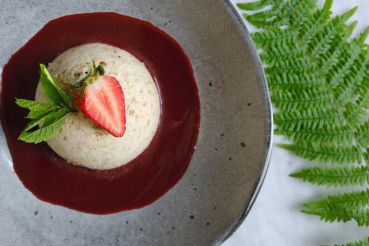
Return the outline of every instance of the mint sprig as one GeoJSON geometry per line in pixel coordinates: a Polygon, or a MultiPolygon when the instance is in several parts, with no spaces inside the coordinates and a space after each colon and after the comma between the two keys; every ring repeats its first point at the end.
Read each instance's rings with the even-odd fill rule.
{"type": "Polygon", "coordinates": [[[40,64],[40,82],[44,93],[50,101],[45,103],[24,99],[16,99],[16,104],[20,107],[28,109],[29,112],[26,118],[33,120],[27,124],[21,133],[18,139],[28,143],[35,143],[35,144],[46,141],[56,136],[59,132],[63,124],[65,119],[71,110],[71,99],[67,93],[62,88],[57,85],[47,70],[46,66],[44,64],[40,64]]]}
{"type": "Polygon", "coordinates": [[[49,99],[53,104],[60,106],[71,107],[71,100],[68,94],[64,91],[56,84],[51,76],[48,71],[45,65],[44,64],[40,64],[40,82],[43,89],[44,93],[49,99]]]}

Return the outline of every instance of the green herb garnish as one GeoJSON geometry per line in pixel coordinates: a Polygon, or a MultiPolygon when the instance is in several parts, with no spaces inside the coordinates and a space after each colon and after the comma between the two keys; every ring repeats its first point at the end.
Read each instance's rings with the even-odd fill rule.
{"type": "Polygon", "coordinates": [[[60,106],[70,107],[71,105],[71,100],[68,94],[64,91],[56,84],[51,76],[47,70],[46,66],[44,64],[40,64],[40,82],[45,95],[46,95],[51,102],[55,105],[60,106]]]}
{"type": "Polygon", "coordinates": [[[100,76],[104,75],[105,74],[105,70],[103,66],[107,65],[103,62],[100,62],[100,63],[97,67],[94,61],[92,61],[92,65],[86,73],[86,75],[82,78],[76,82],[70,85],[70,88],[73,89],[77,89],[86,87],[88,84],[94,81],[100,76]]]}
{"type": "Polygon", "coordinates": [[[16,104],[20,107],[28,109],[30,113],[25,117],[32,120],[27,125],[20,135],[18,139],[28,143],[38,143],[49,140],[57,135],[66,117],[71,112],[71,99],[67,93],[62,88],[57,85],[47,70],[45,65],[40,64],[40,82],[44,93],[50,101],[45,103],[24,99],[16,99],[16,104]]]}

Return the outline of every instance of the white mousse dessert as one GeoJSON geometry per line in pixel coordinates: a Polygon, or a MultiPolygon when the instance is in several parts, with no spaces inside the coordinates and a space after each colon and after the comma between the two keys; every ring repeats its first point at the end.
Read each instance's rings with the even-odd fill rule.
{"type": "MultiPolygon", "coordinates": [[[[71,163],[93,169],[108,169],[115,168],[128,163],[139,155],[145,150],[152,140],[158,127],[161,108],[159,94],[154,80],[144,63],[125,50],[101,43],[90,43],[71,48],[62,53],[49,64],[48,70],[53,78],[61,87],[76,82],[87,74],[93,63],[104,65],[105,75],[111,76],[118,80],[124,92],[126,123],[125,134],[121,137],[115,137],[99,127],[80,112],[73,112],[68,115],[59,133],[53,138],[47,141],[48,145],[59,155],[71,163]]],[[[47,101],[39,83],[36,93],[36,101],[47,101]]]]}

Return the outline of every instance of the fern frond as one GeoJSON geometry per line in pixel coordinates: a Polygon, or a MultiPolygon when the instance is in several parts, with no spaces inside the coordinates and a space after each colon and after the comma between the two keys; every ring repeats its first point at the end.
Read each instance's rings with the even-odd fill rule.
{"type": "Polygon", "coordinates": [[[336,100],[336,103],[343,107],[353,100],[353,96],[356,90],[357,91],[358,89],[361,81],[358,79],[357,80],[345,79],[343,83],[336,87],[334,91],[336,100]]]}
{"type": "Polygon", "coordinates": [[[369,238],[365,238],[365,239],[359,241],[346,243],[347,244],[335,244],[335,246],[369,246],[369,238]]]}
{"type": "MultiPolygon", "coordinates": [[[[345,105],[349,102],[353,101],[358,93],[364,82],[368,79],[368,75],[367,70],[369,67],[369,56],[365,50],[360,56],[355,63],[352,68],[351,73],[347,74],[344,80],[344,82],[337,86],[334,92],[337,102],[341,104],[341,105],[345,105]]],[[[356,102],[357,106],[366,108],[366,104],[360,98],[356,102]]]]}
{"type": "MultiPolygon", "coordinates": [[[[274,121],[277,127],[274,133],[288,136],[292,143],[279,145],[305,159],[331,163],[361,163],[363,158],[369,164],[369,46],[364,44],[369,34],[369,28],[365,29],[362,33],[351,41],[348,40],[357,25],[357,21],[348,21],[356,11],[357,7],[351,9],[342,15],[332,18],[331,6],[334,0],[327,0],[321,10],[316,9],[316,0],[262,0],[241,6],[245,10],[259,10],[259,12],[245,16],[252,24],[265,29],[252,35],[260,51],[272,97],[272,101],[279,110],[274,116],[274,121]]],[[[360,225],[369,225],[369,190],[361,192],[348,193],[329,197],[321,201],[306,204],[304,212],[317,215],[327,221],[344,221],[355,220],[360,225]]],[[[357,185],[369,185],[369,167],[352,165],[345,167],[316,167],[305,169],[290,175],[314,184],[330,186],[357,185]]]]}
{"type": "Polygon", "coordinates": [[[336,207],[334,208],[318,208],[306,209],[302,210],[302,212],[313,215],[315,215],[319,216],[321,220],[328,222],[347,222],[353,220],[357,222],[358,226],[369,226],[369,210],[365,209],[352,209],[341,207],[336,207]]]}
{"type": "Polygon", "coordinates": [[[279,27],[273,27],[261,32],[256,32],[251,34],[254,42],[258,48],[272,48],[276,46],[288,46],[295,43],[296,41],[296,37],[295,32],[293,32],[287,29],[282,29],[279,27]]]}
{"type": "Polygon", "coordinates": [[[333,40],[330,48],[327,52],[320,54],[320,56],[315,58],[317,59],[319,64],[320,64],[320,68],[323,73],[326,74],[337,64],[341,55],[344,51],[343,48],[348,45],[347,44],[346,40],[350,37],[354,30],[358,22],[354,21],[344,30],[342,31],[342,35],[336,36],[334,40],[333,40]]]}
{"type": "Polygon", "coordinates": [[[336,18],[322,29],[319,33],[316,34],[309,44],[309,49],[314,58],[317,59],[323,54],[325,54],[331,47],[332,43],[336,44],[333,41],[338,37],[336,36],[341,36],[345,26],[338,20],[342,20],[340,18],[336,18]]]}
{"type": "Polygon", "coordinates": [[[345,111],[345,116],[349,121],[352,125],[357,125],[361,123],[366,118],[368,114],[369,104],[369,87],[368,85],[369,79],[367,74],[366,77],[360,86],[361,87],[356,89],[359,91],[359,95],[355,102],[356,103],[351,103],[347,104],[345,111]]]}
{"type": "Polygon", "coordinates": [[[308,209],[327,208],[345,207],[350,209],[355,208],[364,208],[369,205],[369,189],[365,189],[367,190],[351,192],[343,193],[336,195],[331,195],[326,198],[319,201],[313,202],[311,202],[304,204],[304,207],[308,209]]]}
{"type": "Polygon", "coordinates": [[[289,21],[289,25],[298,25],[298,23],[300,23],[306,20],[313,14],[317,7],[317,3],[316,0],[304,0],[306,1],[302,1],[299,6],[291,11],[290,12],[289,21]]]}
{"type": "Polygon", "coordinates": [[[318,161],[328,163],[335,163],[339,164],[344,163],[354,163],[356,162],[361,163],[362,159],[362,156],[359,150],[355,146],[350,147],[346,147],[322,146],[324,145],[319,146],[308,144],[310,143],[302,142],[304,143],[285,144],[281,144],[277,146],[288,150],[308,160],[314,161],[318,161]]]}
{"type": "Polygon", "coordinates": [[[343,49],[342,56],[338,63],[329,71],[327,75],[329,79],[327,80],[330,82],[330,86],[334,89],[341,83],[343,82],[346,76],[350,73],[352,68],[355,64],[356,60],[358,59],[360,55],[362,50],[360,46],[356,45],[346,45],[343,49]]]}
{"type": "Polygon", "coordinates": [[[259,12],[252,14],[243,14],[243,17],[248,21],[255,26],[260,28],[265,27],[272,26],[276,26],[280,25],[280,23],[276,21],[277,17],[281,11],[284,6],[284,1],[275,1],[273,4],[271,9],[265,11],[259,12]]]}
{"type": "Polygon", "coordinates": [[[356,6],[347,11],[343,14],[340,16],[338,17],[340,17],[340,21],[343,23],[344,23],[348,20],[357,12],[358,8],[358,6],[356,6]]]}
{"type": "Polygon", "coordinates": [[[321,87],[321,85],[326,83],[325,77],[321,76],[320,74],[314,73],[307,73],[298,75],[294,74],[281,73],[279,74],[267,74],[268,85],[269,85],[271,90],[273,91],[279,89],[291,90],[295,90],[300,89],[301,91],[304,89],[316,89],[321,87]]]}
{"type": "Polygon", "coordinates": [[[359,167],[342,167],[336,168],[338,167],[333,168],[323,167],[315,167],[304,169],[290,175],[292,177],[298,178],[304,180],[302,181],[308,182],[312,184],[329,186],[362,185],[369,184],[369,171],[368,167],[361,166],[359,167]]]}
{"type": "Polygon", "coordinates": [[[288,1],[285,1],[285,3],[276,16],[275,22],[276,21],[279,25],[283,25],[292,24],[296,22],[294,21],[298,21],[302,18],[303,19],[308,15],[312,13],[313,9],[316,5],[316,1],[312,0],[292,0],[288,1]]]}
{"type": "Polygon", "coordinates": [[[297,75],[301,74],[305,74],[316,70],[316,64],[313,62],[307,59],[299,58],[301,59],[293,59],[279,60],[273,64],[273,66],[264,68],[265,72],[269,75],[278,74],[284,73],[297,75]]]}
{"type": "Polygon", "coordinates": [[[369,121],[367,121],[363,123],[356,129],[355,136],[357,141],[362,147],[367,148],[369,147],[369,121]]]}
{"type": "Polygon", "coordinates": [[[327,74],[339,63],[340,59],[344,51],[344,47],[347,46],[347,43],[342,41],[341,37],[336,38],[338,39],[332,46],[331,50],[322,55],[318,58],[317,58],[319,63],[321,66],[320,67],[321,71],[325,74],[327,74]]]}
{"type": "Polygon", "coordinates": [[[296,20],[305,19],[304,17],[309,14],[313,11],[316,5],[316,1],[312,0],[292,0],[288,1],[263,1],[250,3],[241,5],[242,10],[260,10],[268,6],[272,6],[271,9],[255,13],[250,15],[246,14],[243,15],[245,19],[255,26],[261,28],[261,27],[276,26],[286,25],[290,23],[291,20],[296,20]]]}
{"type": "Polygon", "coordinates": [[[369,211],[368,207],[369,203],[369,190],[352,192],[329,196],[322,200],[315,202],[305,203],[303,212],[320,216],[322,220],[333,222],[334,221],[344,221],[355,220],[359,226],[369,226],[369,211]]]}
{"type": "Polygon", "coordinates": [[[325,0],[324,7],[323,5],[322,11],[325,12],[329,12],[331,9],[333,5],[333,0],[325,0]]]}
{"type": "Polygon", "coordinates": [[[285,135],[295,142],[302,142],[304,141],[313,145],[320,146],[322,145],[336,147],[351,146],[353,141],[353,135],[351,131],[348,127],[339,127],[335,129],[320,129],[312,130],[308,129],[295,131],[291,130],[282,130],[278,128],[274,131],[274,134],[279,135],[285,135]]]}
{"type": "Polygon", "coordinates": [[[357,103],[358,104],[348,103],[346,106],[346,110],[344,113],[346,119],[354,126],[360,123],[361,120],[363,116],[367,114],[367,112],[365,108],[361,105],[366,103],[366,100],[360,101],[361,100],[365,98],[360,98],[357,103]]]}
{"type": "MultiPolygon", "coordinates": [[[[307,18],[300,23],[298,21],[294,26],[300,35],[301,40],[302,40],[306,43],[310,43],[310,40],[319,32],[323,29],[325,23],[329,20],[332,13],[330,9],[324,8],[329,5],[325,5],[325,7],[321,10],[316,11],[310,18],[307,18]]],[[[330,0],[326,1],[326,3],[330,3],[332,1],[330,0]]]]}
{"type": "Polygon", "coordinates": [[[334,129],[341,125],[342,119],[339,113],[332,110],[328,110],[316,109],[312,108],[307,110],[299,111],[285,112],[281,111],[274,114],[274,120],[277,126],[282,130],[296,131],[301,130],[308,129],[313,130],[325,128],[326,129],[334,129]]]}
{"type": "Polygon", "coordinates": [[[245,3],[238,3],[237,5],[240,9],[245,10],[259,10],[266,7],[271,5],[275,3],[278,0],[260,0],[260,1],[245,3]]]}
{"type": "Polygon", "coordinates": [[[297,89],[293,89],[292,91],[290,87],[286,89],[274,89],[271,97],[272,101],[276,107],[282,110],[287,111],[302,110],[312,108],[317,108],[332,109],[331,106],[332,105],[331,96],[329,93],[324,91],[323,89],[319,90],[315,88],[309,88],[301,90],[297,89]]]}
{"type": "Polygon", "coordinates": [[[353,41],[356,42],[359,44],[364,44],[366,40],[369,36],[369,27],[368,27],[353,41]]]}
{"type": "Polygon", "coordinates": [[[369,72],[366,77],[364,79],[359,89],[359,96],[357,101],[356,102],[360,108],[361,107],[367,109],[369,108],[369,72]]]}
{"type": "Polygon", "coordinates": [[[297,42],[292,43],[294,44],[287,44],[277,45],[267,48],[264,49],[264,52],[261,53],[260,57],[262,61],[270,66],[274,66],[279,63],[277,62],[283,61],[288,59],[291,60],[296,60],[301,59],[301,57],[306,51],[306,47],[305,47],[297,42]]]}

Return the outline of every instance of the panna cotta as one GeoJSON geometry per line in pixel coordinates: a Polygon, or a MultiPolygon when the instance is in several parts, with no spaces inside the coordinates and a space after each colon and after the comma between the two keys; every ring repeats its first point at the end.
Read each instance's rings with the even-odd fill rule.
{"type": "MultiPolygon", "coordinates": [[[[64,122],[58,134],[47,142],[51,149],[71,164],[82,166],[92,169],[111,169],[126,164],[142,153],[151,142],[159,125],[161,109],[159,92],[154,80],[144,63],[128,52],[116,47],[100,43],[90,43],[71,48],[60,54],[48,66],[48,70],[55,81],[60,86],[70,85],[86,76],[93,64],[104,64],[105,75],[113,77],[118,80],[124,93],[126,125],[125,134],[121,137],[115,137],[99,127],[79,111],[69,113],[64,122]]],[[[35,99],[46,103],[47,99],[39,83],[36,92],[35,99]]]]}

